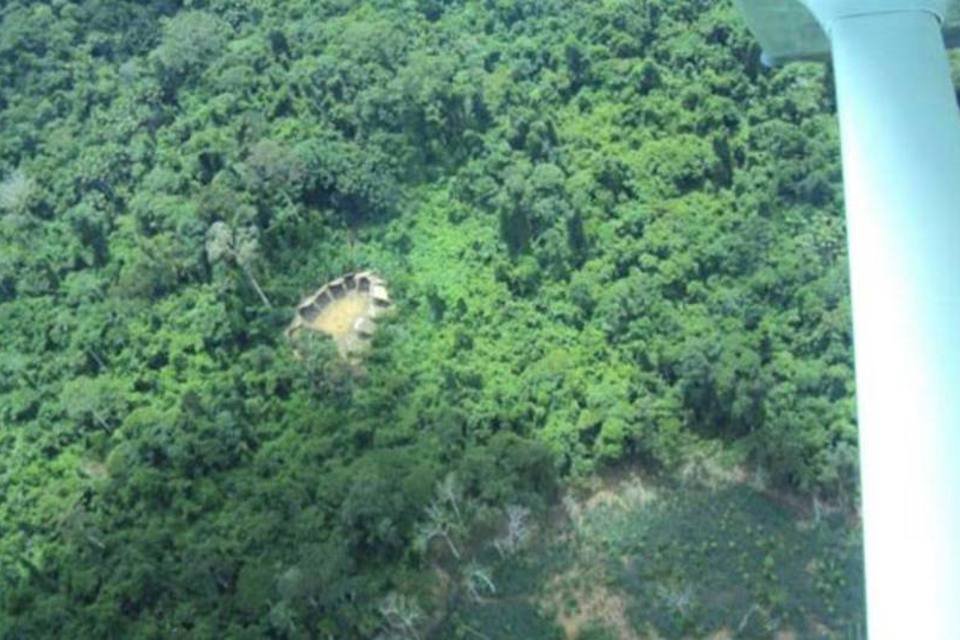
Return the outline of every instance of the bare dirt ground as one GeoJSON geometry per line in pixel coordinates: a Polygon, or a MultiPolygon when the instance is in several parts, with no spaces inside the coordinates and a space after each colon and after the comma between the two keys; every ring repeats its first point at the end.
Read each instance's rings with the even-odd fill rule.
{"type": "Polygon", "coordinates": [[[354,291],[350,291],[342,297],[329,303],[323,310],[308,326],[312,329],[331,335],[337,341],[343,340],[353,332],[355,322],[360,318],[368,315],[370,300],[368,295],[354,291]]]}

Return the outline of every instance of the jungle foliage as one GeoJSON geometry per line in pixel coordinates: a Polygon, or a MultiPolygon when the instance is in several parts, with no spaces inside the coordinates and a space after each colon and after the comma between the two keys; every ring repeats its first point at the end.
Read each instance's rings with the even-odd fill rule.
{"type": "MultiPolygon", "coordinates": [[[[425,637],[452,623],[459,602],[492,597],[480,548],[510,525],[509,507],[544,515],[566,486],[617,464],[670,475],[706,445],[717,445],[777,488],[836,503],[856,503],[856,433],[838,143],[829,72],[822,64],[762,68],[760,52],[729,2],[710,0],[110,0],[9,0],[0,9],[0,432],[0,638],[162,638],[425,637]],[[397,303],[361,370],[341,362],[324,339],[294,350],[283,333],[301,296],[329,279],[360,268],[383,274],[397,303]],[[435,563],[447,567],[451,596],[437,614],[425,585],[435,563]]],[[[518,630],[543,624],[536,616],[518,621],[518,630]]]]}

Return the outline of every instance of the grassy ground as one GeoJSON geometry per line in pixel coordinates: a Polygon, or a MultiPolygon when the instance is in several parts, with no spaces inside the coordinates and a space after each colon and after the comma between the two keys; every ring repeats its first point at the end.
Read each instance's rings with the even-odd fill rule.
{"type": "Polygon", "coordinates": [[[712,486],[700,483],[654,485],[633,477],[579,499],[567,498],[554,526],[542,526],[536,542],[524,553],[504,561],[492,556],[497,596],[459,608],[439,637],[506,639],[628,640],[654,638],[776,638],[783,640],[798,638],[852,639],[863,637],[864,604],[860,532],[841,513],[821,517],[800,513],[777,497],[737,480],[712,486]]]}

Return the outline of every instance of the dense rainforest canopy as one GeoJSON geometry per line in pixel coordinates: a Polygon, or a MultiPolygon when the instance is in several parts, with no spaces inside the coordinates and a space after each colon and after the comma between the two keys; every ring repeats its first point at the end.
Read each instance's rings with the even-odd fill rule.
{"type": "MultiPolygon", "coordinates": [[[[0,7],[0,535],[0,638],[413,638],[494,637],[496,624],[456,616],[467,603],[494,603],[529,532],[563,528],[556,512],[573,491],[608,471],[630,469],[666,479],[688,477],[717,456],[770,491],[848,508],[856,503],[856,432],[838,142],[828,67],[814,64],[768,69],[730,1],[709,0],[9,0],[0,7]],[[294,349],[284,333],[302,296],[345,272],[370,269],[389,280],[395,311],[382,321],[362,368],[343,362],[328,339],[309,335],[294,349]]],[[[656,591],[677,615],[665,622],[644,618],[664,635],[692,633],[687,590],[656,591]]],[[[564,637],[556,627],[525,628],[517,599],[503,598],[497,618],[517,625],[495,637],[564,637]]],[[[676,540],[689,534],[652,526],[643,540],[676,540]]],[[[579,637],[630,637],[621,630],[587,629],[579,637]]],[[[664,523],[690,509],[664,502],[664,523]]],[[[736,611],[732,625],[761,618],[751,609],[736,611]]],[[[755,604],[771,621],[783,601],[755,604]]],[[[773,581],[778,555],[761,557],[773,581]]],[[[627,566],[623,589],[640,584],[627,566]]],[[[715,522],[741,522],[717,512],[715,522]]]]}

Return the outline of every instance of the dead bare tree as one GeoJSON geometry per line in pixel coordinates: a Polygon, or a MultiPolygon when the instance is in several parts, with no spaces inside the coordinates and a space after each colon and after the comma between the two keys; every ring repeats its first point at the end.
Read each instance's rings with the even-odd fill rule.
{"type": "Polygon", "coordinates": [[[517,505],[509,505],[505,508],[506,522],[506,530],[504,535],[494,541],[494,546],[502,557],[515,554],[525,546],[529,539],[532,532],[529,521],[530,509],[517,505]]]}
{"type": "Polygon", "coordinates": [[[415,601],[403,595],[391,592],[379,606],[379,612],[383,619],[383,628],[377,640],[420,640],[421,638],[418,627],[423,618],[423,612],[415,601]]]}
{"type": "Polygon", "coordinates": [[[435,501],[426,508],[427,520],[418,526],[414,542],[415,548],[425,553],[434,538],[440,538],[444,540],[452,554],[457,560],[461,560],[461,554],[454,541],[454,536],[462,532],[463,528],[455,513],[439,501],[435,501]]]}
{"type": "Polygon", "coordinates": [[[421,553],[425,553],[431,541],[435,538],[442,538],[457,561],[461,559],[461,553],[454,540],[465,532],[466,526],[461,509],[461,504],[463,500],[462,489],[456,479],[455,475],[451,473],[438,483],[436,489],[436,497],[425,509],[427,519],[417,527],[414,545],[421,553]]]}

